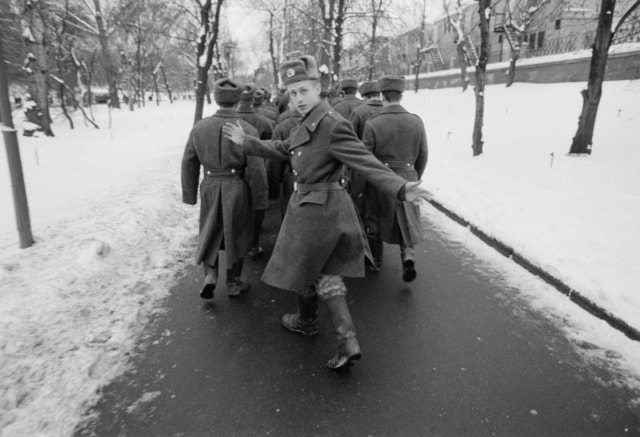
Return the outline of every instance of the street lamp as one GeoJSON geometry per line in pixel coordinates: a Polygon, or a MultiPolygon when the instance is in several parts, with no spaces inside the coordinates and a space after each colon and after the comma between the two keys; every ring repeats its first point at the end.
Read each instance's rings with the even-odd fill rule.
{"type": "Polygon", "coordinates": [[[422,63],[420,49],[421,51],[421,45],[417,43],[416,48],[416,53],[415,74],[415,92],[417,93],[419,89],[419,74],[421,66],[422,63]]]}

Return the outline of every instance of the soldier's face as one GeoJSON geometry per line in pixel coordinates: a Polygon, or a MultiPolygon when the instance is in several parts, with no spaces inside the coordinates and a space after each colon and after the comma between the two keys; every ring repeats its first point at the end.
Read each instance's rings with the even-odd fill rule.
{"type": "Polygon", "coordinates": [[[286,85],[290,100],[294,105],[300,114],[304,116],[316,106],[321,101],[320,96],[321,87],[319,81],[307,80],[286,85]]]}

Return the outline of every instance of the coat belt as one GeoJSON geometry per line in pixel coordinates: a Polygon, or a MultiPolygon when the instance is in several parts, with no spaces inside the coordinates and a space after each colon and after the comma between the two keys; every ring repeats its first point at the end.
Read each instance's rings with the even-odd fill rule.
{"type": "Polygon", "coordinates": [[[325,182],[309,184],[305,184],[294,182],[294,191],[302,192],[323,191],[329,191],[343,189],[343,184],[338,181],[334,182],[325,182]]]}
{"type": "Polygon", "coordinates": [[[398,170],[402,170],[408,168],[413,168],[413,164],[407,161],[383,161],[384,165],[390,167],[391,169],[398,170]]]}
{"type": "Polygon", "coordinates": [[[205,169],[205,177],[216,179],[225,179],[244,178],[244,169],[229,168],[231,169],[205,169]]]}

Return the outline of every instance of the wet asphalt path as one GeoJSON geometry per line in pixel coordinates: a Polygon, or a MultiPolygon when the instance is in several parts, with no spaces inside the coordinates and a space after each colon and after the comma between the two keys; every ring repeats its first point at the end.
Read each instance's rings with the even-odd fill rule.
{"type": "MultiPolygon", "coordinates": [[[[585,363],[555,326],[483,269],[478,269],[474,258],[458,245],[434,234],[419,250],[418,279],[412,285],[401,282],[398,248],[387,246],[383,270],[364,279],[348,280],[350,304],[364,358],[350,371],[335,373],[323,365],[335,350],[335,341],[323,306],[321,310],[321,333],[313,339],[291,334],[279,326],[282,313],[296,310],[292,294],[263,285],[258,277],[266,261],[246,261],[245,273],[254,286],[245,296],[232,301],[219,286],[212,304],[197,297],[202,274],[199,268],[188,268],[166,302],[167,311],[154,319],[129,372],[105,388],[101,402],[91,411],[97,416],[77,429],[76,436],[306,436],[316,435],[377,436],[640,436],[640,407],[631,403],[635,393],[606,383],[612,379],[607,370],[585,363]]],[[[270,252],[277,229],[271,212],[265,225],[264,246],[270,252]]]]}

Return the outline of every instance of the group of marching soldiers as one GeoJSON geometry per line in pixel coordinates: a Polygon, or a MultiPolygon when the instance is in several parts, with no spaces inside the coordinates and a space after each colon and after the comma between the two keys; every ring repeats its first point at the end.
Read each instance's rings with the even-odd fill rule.
{"type": "Polygon", "coordinates": [[[420,118],[406,111],[401,105],[405,82],[402,76],[384,76],[374,82],[358,83],[350,78],[340,82],[337,95],[322,89],[317,64],[312,56],[303,56],[280,65],[280,74],[284,88],[272,103],[268,90],[225,77],[215,83],[214,98],[219,108],[214,115],[197,122],[190,133],[182,160],[182,181],[183,201],[194,206],[200,185],[200,212],[197,263],[204,265],[204,281],[199,293],[203,299],[213,299],[219,276],[220,252],[224,252],[227,296],[237,296],[250,289],[250,284],[241,279],[244,258],[257,259],[265,254],[260,244],[260,231],[270,198],[279,197],[282,220],[276,242],[262,277],[266,284],[295,292],[298,311],[282,316],[282,325],[290,331],[307,336],[318,334],[318,304],[324,303],[334,328],[338,346],[337,351],[327,364],[332,369],[347,368],[362,357],[346,298],[347,290],[342,277],[363,277],[366,270],[379,271],[383,261],[383,242],[400,245],[404,281],[411,282],[417,277],[413,247],[423,239],[417,200],[430,198],[430,193],[419,182],[427,162],[427,144],[424,126],[420,118]]]}

